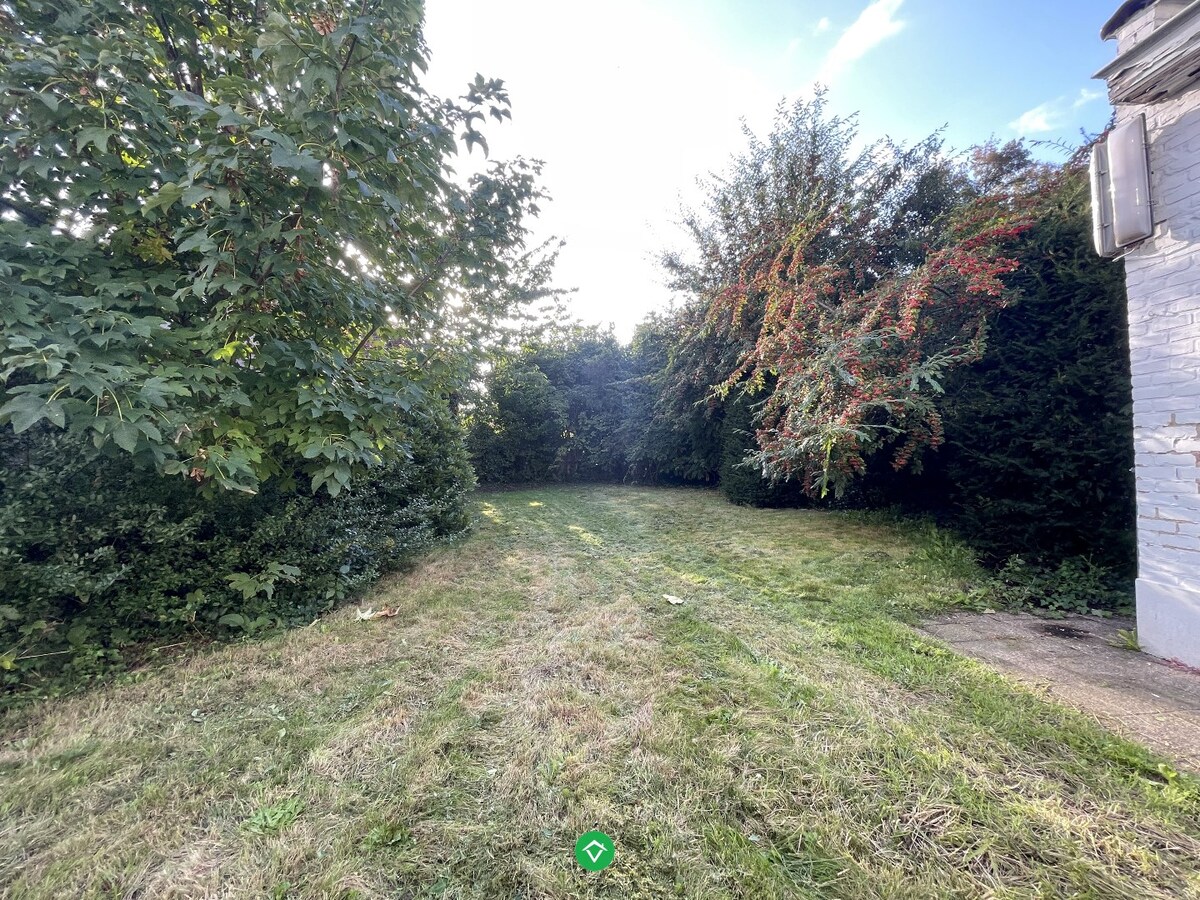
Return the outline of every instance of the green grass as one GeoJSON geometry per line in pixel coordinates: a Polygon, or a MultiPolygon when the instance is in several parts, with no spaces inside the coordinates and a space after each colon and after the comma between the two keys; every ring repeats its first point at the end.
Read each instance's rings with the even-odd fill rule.
{"type": "Polygon", "coordinates": [[[706,491],[582,487],[480,495],[480,527],[470,540],[432,555],[415,573],[384,582],[362,605],[399,607],[396,617],[358,622],[352,608],[276,638],[215,650],[106,689],[9,713],[0,747],[0,893],[15,897],[178,897],[547,898],[1200,897],[1200,791],[1193,779],[1161,775],[1160,759],[919,635],[910,624],[960,601],[978,574],[960,548],[943,538],[832,512],[744,510],[706,491]],[[590,875],[573,861],[574,839],[596,827],[616,839],[616,863],[590,875]]]}

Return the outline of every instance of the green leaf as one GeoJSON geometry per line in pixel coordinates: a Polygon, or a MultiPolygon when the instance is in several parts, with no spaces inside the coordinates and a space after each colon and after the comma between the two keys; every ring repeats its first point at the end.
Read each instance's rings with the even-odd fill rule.
{"type": "Polygon", "coordinates": [[[322,165],[320,161],[305,152],[294,152],[280,146],[274,146],[270,158],[272,166],[304,172],[320,176],[322,169],[322,165]]]}
{"type": "Polygon", "coordinates": [[[57,97],[47,92],[41,91],[29,91],[31,95],[40,101],[52,111],[57,111],[59,106],[59,101],[57,97]]]}
{"type": "Polygon", "coordinates": [[[168,92],[170,97],[169,105],[172,107],[186,107],[201,112],[208,112],[211,108],[209,104],[201,97],[189,91],[178,91],[174,90],[168,92]]]}
{"type": "Polygon", "coordinates": [[[271,23],[269,18],[269,24],[275,24],[278,30],[268,30],[259,35],[257,42],[257,47],[262,50],[271,49],[287,42],[287,37],[283,30],[287,28],[288,24],[285,20],[278,23],[271,23]]]}
{"type": "Polygon", "coordinates": [[[177,245],[177,251],[183,253],[195,250],[202,252],[209,252],[216,249],[216,244],[205,230],[201,229],[193,233],[177,245]]]}
{"type": "Polygon", "coordinates": [[[171,182],[167,182],[162,185],[157,192],[142,205],[141,210],[143,215],[158,208],[167,209],[181,198],[185,190],[181,185],[171,182]]]}
{"type": "Polygon", "coordinates": [[[241,572],[236,572],[226,576],[225,579],[233,588],[241,593],[244,599],[251,599],[265,587],[253,576],[247,573],[241,572]]]}
{"type": "Polygon", "coordinates": [[[294,581],[301,571],[298,567],[272,561],[268,564],[267,569],[274,575],[288,581],[294,581]]]}
{"type": "Polygon", "coordinates": [[[46,404],[46,418],[53,424],[60,428],[65,428],[66,424],[66,420],[65,411],[61,403],[57,401],[51,401],[46,404]]]}
{"type": "Polygon", "coordinates": [[[227,105],[219,105],[215,110],[220,116],[216,124],[218,128],[233,126],[238,126],[252,124],[252,120],[237,112],[227,105]]]}
{"type": "Polygon", "coordinates": [[[128,422],[122,422],[113,429],[112,435],[114,440],[117,445],[128,452],[132,452],[136,449],[140,435],[139,429],[134,425],[128,422]]]}
{"type": "Polygon", "coordinates": [[[210,197],[213,193],[213,189],[210,185],[193,183],[184,190],[181,196],[181,201],[184,206],[188,207],[192,207],[196,205],[201,201],[210,197]]]}
{"type": "MultiPolygon", "coordinates": [[[[406,433],[458,391],[490,337],[489,323],[506,320],[522,278],[509,277],[537,188],[521,166],[485,176],[478,190],[450,179],[449,163],[467,111],[458,100],[441,101],[411,79],[423,65],[421,30],[397,25],[420,14],[420,3],[373,15],[343,17],[337,37],[315,38],[304,13],[286,4],[268,4],[252,29],[243,4],[227,24],[223,6],[167,11],[189,76],[204,84],[204,95],[170,88],[154,4],[65,1],[19,5],[15,15],[30,19],[0,40],[13,114],[6,157],[23,206],[43,217],[64,209],[96,211],[98,231],[80,241],[34,228],[0,227],[0,276],[7,292],[0,302],[0,424],[20,431],[52,426],[75,428],[100,453],[147,453],[161,473],[195,477],[200,491],[254,491],[267,479],[289,480],[299,463],[307,474],[336,460],[342,468],[315,476],[318,489],[341,492],[370,464],[404,457],[382,434],[406,433]],[[337,146],[340,190],[319,190],[326,160],[337,146]],[[340,250],[351,239],[371,256],[369,271],[350,264],[340,250]],[[465,323],[450,292],[478,293],[465,323]],[[368,449],[346,435],[360,426],[379,441],[368,449]],[[350,367],[345,360],[362,335],[376,334],[350,367]],[[91,25],[124,14],[124,26],[98,33],[91,25]],[[342,71],[349,34],[359,34],[350,70],[342,71]],[[407,395],[416,415],[409,416],[393,402],[407,395]],[[340,78],[346,81],[335,105],[328,95],[340,78]],[[299,459],[310,445],[322,448],[308,464],[299,459]],[[254,64],[245,43],[266,51],[254,64]],[[119,82],[93,90],[99,74],[119,82]],[[407,388],[416,381],[425,389],[417,401],[407,388]],[[453,356],[441,366],[418,360],[453,356]]],[[[500,91],[485,79],[481,96],[500,91]]]]}
{"type": "Polygon", "coordinates": [[[80,129],[76,137],[76,150],[82,153],[89,144],[93,144],[100,153],[107,153],[108,140],[117,133],[104,127],[88,127],[80,129]]]}
{"type": "Polygon", "coordinates": [[[0,424],[6,421],[13,426],[14,433],[22,433],[48,414],[47,403],[41,398],[31,394],[24,394],[16,396],[0,409],[0,424]]]}

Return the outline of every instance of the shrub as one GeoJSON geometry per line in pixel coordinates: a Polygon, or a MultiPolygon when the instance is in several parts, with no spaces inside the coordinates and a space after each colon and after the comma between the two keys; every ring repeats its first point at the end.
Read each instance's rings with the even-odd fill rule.
{"type": "Polygon", "coordinates": [[[501,361],[486,378],[487,396],[475,411],[469,437],[472,460],[480,482],[494,484],[548,480],[562,443],[566,424],[566,412],[559,391],[535,363],[521,356],[501,361]]]}
{"type": "Polygon", "coordinates": [[[4,691],[61,689],[67,683],[127,664],[149,643],[171,642],[185,636],[223,638],[308,621],[364,588],[382,574],[401,568],[440,539],[462,532],[470,521],[464,498],[473,481],[461,435],[445,409],[433,411],[407,436],[412,456],[355,479],[337,497],[309,492],[306,478],[297,485],[274,481],[257,495],[206,495],[180,480],[157,477],[123,457],[96,459],[79,452],[78,439],[55,429],[33,429],[18,436],[0,429],[0,670],[4,691]]]}
{"type": "Polygon", "coordinates": [[[1056,617],[1093,611],[1113,610],[1128,613],[1132,594],[1126,585],[1124,590],[1115,580],[1111,568],[1099,565],[1088,557],[1069,557],[1054,567],[1032,565],[1017,554],[1008,558],[988,584],[986,594],[1006,605],[1037,607],[1056,617]]]}
{"type": "Polygon", "coordinates": [[[772,481],[763,477],[760,464],[746,458],[758,449],[754,433],[752,401],[744,396],[727,398],[725,406],[725,416],[721,425],[721,463],[719,473],[720,489],[730,501],[736,504],[763,507],[796,506],[805,502],[803,491],[797,481],[772,481]]]}
{"type": "Polygon", "coordinates": [[[629,354],[611,333],[597,328],[561,328],[551,340],[531,340],[519,350],[500,357],[483,382],[485,390],[472,414],[469,443],[475,468],[481,482],[495,484],[547,481],[619,481],[626,473],[625,423],[634,391],[628,384],[631,376],[629,354]]]}

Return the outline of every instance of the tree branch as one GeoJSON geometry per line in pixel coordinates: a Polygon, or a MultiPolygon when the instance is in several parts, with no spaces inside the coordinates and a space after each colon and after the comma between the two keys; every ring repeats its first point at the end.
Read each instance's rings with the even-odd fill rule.
{"type": "MultiPolygon", "coordinates": [[[[451,255],[452,250],[446,250],[439,256],[434,265],[413,287],[406,295],[406,299],[412,299],[418,292],[426,287],[436,278],[444,274],[444,265],[451,255]]],[[[354,363],[363,349],[380,328],[382,324],[376,324],[366,333],[358,343],[346,361],[350,364],[354,363]]]]}

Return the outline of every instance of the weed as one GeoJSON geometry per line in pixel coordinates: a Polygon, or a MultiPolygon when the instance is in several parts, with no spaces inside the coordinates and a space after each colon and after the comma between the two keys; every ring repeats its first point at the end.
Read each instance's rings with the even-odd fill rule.
{"type": "Polygon", "coordinates": [[[405,825],[393,823],[385,823],[373,827],[362,840],[359,846],[366,851],[376,851],[404,846],[410,842],[412,837],[411,832],[405,825]]]}
{"type": "Polygon", "coordinates": [[[1141,648],[1137,635],[1136,629],[1119,629],[1110,641],[1111,645],[1118,648],[1135,652],[1139,652],[1141,648]]]}
{"type": "Polygon", "coordinates": [[[297,798],[291,798],[276,805],[261,807],[242,823],[242,830],[253,834],[264,835],[275,834],[294,823],[304,808],[304,803],[297,798]]]}
{"type": "Polygon", "coordinates": [[[1112,609],[1123,613],[1130,608],[1130,595],[1127,586],[1119,584],[1112,572],[1084,557],[1075,557],[1064,560],[1053,571],[1031,564],[1019,556],[1011,556],[989,582],[987,592],[988,598],[1002,605],[1034,608],[1053,618],[1061,618],[1068,614],[1111,614],[1112,609]]]}

